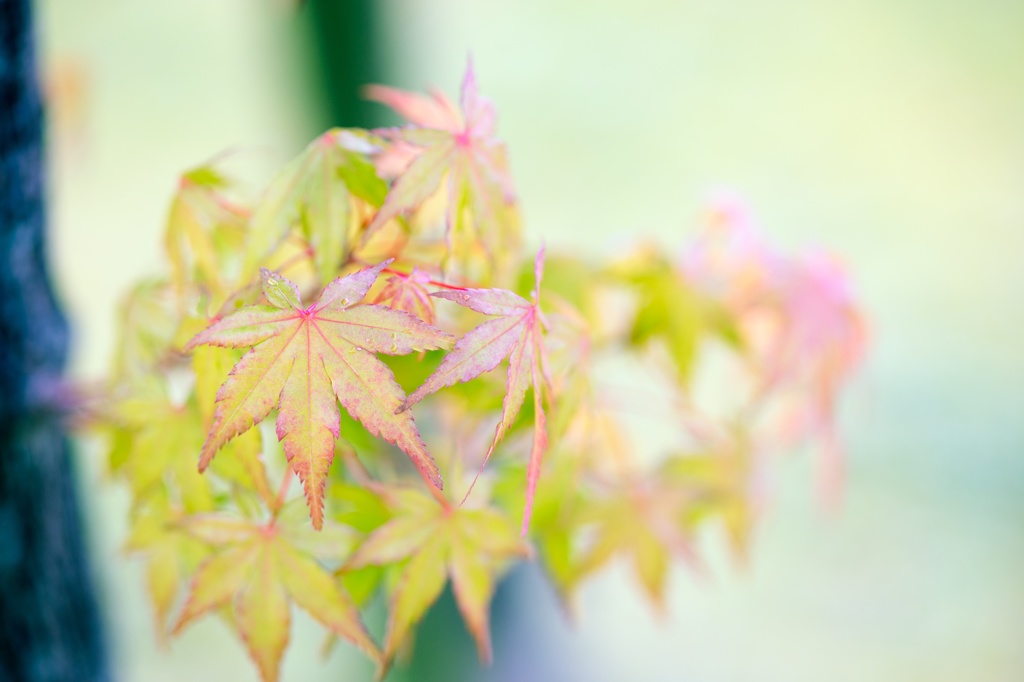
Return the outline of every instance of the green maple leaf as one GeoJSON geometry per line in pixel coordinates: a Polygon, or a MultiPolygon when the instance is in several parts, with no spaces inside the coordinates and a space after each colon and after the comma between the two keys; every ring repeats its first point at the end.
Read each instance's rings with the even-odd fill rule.
{"type": "Polygon", "coordinates": [[[177,328],[178,320],[173,289],[166,281],[153,279],[139,282],[119,305],[118,340],[114,355],[112,377],[115,382],[127,382],[145,380],[153,374],[154,367],[166,353],[177,328]]]}
{"type": "MultiPolygon", "coordinates": [[[[210,479],[197,472],[193,458],[196,443],[200,442],[213,417],[213,395],[217,386],[212,386],[208,409],[203,406],[198,394],[191,395],[181,404],[175,404],[169,397],[168,382],[153,376],[137,383],[132,394],[113,404],[111,412],[112,425],[109,458],[111,471],[124,477],[132,488],[134,506],[138,506],[154,495],[168,495],[188,513],[206,512],[215,508],[218,489],[210,479]]],[[[277,495],[271,492],[261,457],[262,445],[258,430],[250,430],[224,446],[231,456],[218,458],[212,465],[214,473],[237,492],[250,491],[256,494],[273,510],[278,504],[277,495]]],[[[224,349],[204,348],[198,350],[225,353],[224,349]]],[[[201,375],[196,388],[204,383],[205,375],[201,375]]]]}
{"type": "Polygon", "coordinates": [[[131,486],[136,503],[155,493],[163,492],[166,485],[171,485],[177,492],[177,497],[188,512],[208,511],[214,508],[214,500],[209,481],[196,472],[189,455],[202,435],[202,424],[193,400],[179,406],[171,402],[162,383],[152,378],[139,384],[134,395],[117,403],[113,410],[128,439],[122,445],[125,449],[123,460],[119,465],[119,471],[125,474],[131,486]]]}
{"type": "Polygon", "coordinates": [[[628,495],[622,495],[595,503],[581,515],[582,524],[593,523],[592,543],[574,570],[574,579],[578,581],[591,574],[617,555],[628,557],[642,586],[656,608],[664,610],[664,594],[671,557],[671,544],[659,531],[658,517],[647,507],[659,504],[661,500],[628,495]]]}
{"type": "Polygon", "coordinates": [[[702,336],[709,330],[716,313],[706,300],[701,297],[682,272],[660,254],[652,250],[644,250],[608,268],[607,275],[630,286],[637,296],[635,313],[629,332],[629,343],[638,348],[660,344],[675,369],[677,382],[684,387],[689,385],[702,336]]]}
{"type": "Polygon", "coordinates": [[[410,413],[395,414],[406,398],[390,369],[374,355],[378,352],[396,355],[451,347],[453,337],[406,313],[375,305],[358,305],[388,262],[331,281],[316,304],[303,308],[296,285],[271,271],[263,270],[263,291],[271,306],[251,305],[212,324],[186,344],[186,350],[202,345],[253,347],[236,365],[218,393],[215,416],[200,455],[199,470],[204,470],[220,447],[267,416],[274,407],[278,407],[277,430],[290,466],[303,483],[313,525],[318,528],[322,525],[324,486],[340,432],[339,400],[349,414],[373,434],[405,451],[427,481],[440,488],[442,484],[438,468],[423,442],[410,413]]]}
{"type": "Polygon", "coordinates": [[[414,627],[440,595],[446,582],[450,578],[457,605],[467,627],[476,642],[481,659],[489,663],[492,654],[489,627],[489,607],[497,576],[512,558],[528,556],[528,549],[517,535],[515,527],[509,519],[494,509],[443,508],[426,495],[412,491],[402,491],[394,497],[398,507],[395,516],[370,534],[346,565],[345,571],[356,571],[371,566],[383,566],[405,561],[391,597],[391,610],[385,638],[383,656],[386,666],[396,654],[414,627]]]}
{"type": "Polygon", "coordinates": [[[364,628],[355,605],[331,574],[296,542],[293,529],[286,523],[256,524],[219,517],[193,517],[182,525],[189,534],[220,549],[198,567],[191,581],[188,598],[174,628],[176,634],[200,616],[225,606],[231,609],[231,622],[242,638],[264,681],[273,682],[278,679],[280,662],[289,639],[292,601],[334,633],[349,640],[376,661],[381,660],[378,648],[364,628]]]}
{"type": "Polygon", "coordinates": [[[145,560],[145,576],[147,592],[153,607],[155,623],[159,640],[164,643],[167,633],[167,622],[179,594],[189,575],[211,551],[203,543],[181,531],[175,524],[181,517],[180,509],[174,508],[164,489],[159,489],[136,507],[129,536],[124,546],[126,552],[143,555],[145,560]]]}
{"type": "Polygon", "coordinates": [[[170,207],[165,230],[164,241],[171,267],[171,281],[180,296],[190,278],[202,282],[218,297],[222,292],[224,268],[218,254],[218,241],[223,238],[221,230],[239,229],[244,226],[246,215],[244,211],[225,200],[220,193],[229,183],[211,166],[201,166],[184,173],[180,178],[179,187],[170,207]]]}
{"type": "Polygon", "coordinates": [[[753,476],[752,456],[745,438],[741,436],[718,452],[672,456],[664,461],[657,471],[656,477],[673,491],[686,491],[686,502],[680,508],[676,516],[676,525],[690,530],[705,521],[717,519],[724,527],[730,541],[735,558],[741,562],[746,561],[755,515],[755,507],[750,495],[750,482],[753,476]]]}
{"type": "Polygon", "coordinates": [[[243,277],[255,273],[257,267],[288,234],[296,223],[313,250],[314,265],[321,282],[328,282],[335,276],[355,245],[350,219],[353,213],[353,197],[376,207],[383,203],[387,188],[372,166],[359,152],[353,151],[346,145],[346,131],[333,128],[316,139],[274,179],[252,216],[250,223],[250,234],[243,264],[243,277]]]}
{"type": "MultiPolygon", "coordinates": [[[[552,465],[538,485],[534,507],[532,540],[537,550],[537,557],[568,614],[572,614],[574,590],[578,583],[575,533],[578,523],[579,511],[585,508],[589,501],[590,492],[582,479],[579,460],[571,457],[552,457],[552,465]]],[[[521,491],[527,474],[525,465],[518,463],[504,467],[492,491],[494,501],[504,510],[517,509],[521,503],[521,491]]]]}
{"type": "Polygon", "coordinates": [[[721,517],[731,534],[749,526],[747,511],[734,507],[729,490],[740,485],[746,478],[736,479],[738,473],[725,457],[693,455],[671,458],[660,467],[644,476],[622,482],[619,488],[602,497],[588,500],[576,517],[577,529],[588,527],[588,544],[574,564],[572,583],[576,583],[591,575],[617,556],[628,559],[652,604],[660,611],[665,608],[665,589],[672,556],[677,556],[695,570],[701,571],[703,566],[693,547],[693,536],[699,523],[714,517],[721,517]]]}

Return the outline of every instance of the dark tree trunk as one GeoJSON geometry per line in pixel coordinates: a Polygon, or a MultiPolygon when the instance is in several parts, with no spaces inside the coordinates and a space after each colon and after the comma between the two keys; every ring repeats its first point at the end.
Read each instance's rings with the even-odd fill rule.
{"type": "Polygon", "coordinates": [[[42,106],[37,78],[30,0],[0,0],[0,682],[90,682],[109,679],[98,613],[87,564],[68,444],[61,422],[61,375],[67,355],[68,331],[49,284],[45,262],[44,167],[42,106]]]}

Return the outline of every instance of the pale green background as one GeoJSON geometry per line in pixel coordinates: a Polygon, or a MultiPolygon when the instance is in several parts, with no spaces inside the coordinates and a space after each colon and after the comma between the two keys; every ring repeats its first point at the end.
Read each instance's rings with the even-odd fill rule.
{"type": "MultiPolygon", "coordinates": [[[[774,509],[758,537],[750,570],[737,571],[712,546],[713,579],[701,582],[683,573],[674,576],[669,619],[656,623],[625,571],[614,570],[585,588],[580,626],[567,629],[543,585],[524,598],[537,607],[525,621],[540,637],[545,670],[584,680],[1002,682],[1024,679],[1024,4],[1013,0],[815,2],[811,0],[629,2],[384,0],[397,85],[455,90],[468,52],[472,51],[483,91],[497,102],[532,240],[604,255],[650,236],[677,250],[693,232],[695,214],[710,189],[728,185],[747,195],[772,239],[793,249],[817,244],[842,254],[870,313],[873,340],[868,362],[845,404],[843,423],[851,451],[849,484],[842,512],[829,518],[815,506],[807,455],[780,463],[774,509]]],[[[57,281],[77,328],[76,375],[98,377],[111,351],[114,306],[130,281],[159,267],[159,232],[177,172],[228,147],[244,147],[255,177],[294,153],[313,133],[292,2],[264,0],[93,1],[47,0],[40,5],[45,52],[80,62],[88,79],[84,114],[74,135],[57,138],[52,243],[57,281]]],[[[127,502],[121,491],[97,479],[100,468],[85,449],[82,486],[92,523],[91,536],[121,679],[131,681],[256,679],[226,628],[211,622],[193,628],[166,653],[156,652],[138,567],[118,556],[127,502]]],[[[302,620],[286,657],[285,680],[343,679],[344,660],[319,665],[316,629],[302,620]]],[[[510,638],[498,642],[496,678],[517,680],[513,663],[531,655],[510,638]]]]}

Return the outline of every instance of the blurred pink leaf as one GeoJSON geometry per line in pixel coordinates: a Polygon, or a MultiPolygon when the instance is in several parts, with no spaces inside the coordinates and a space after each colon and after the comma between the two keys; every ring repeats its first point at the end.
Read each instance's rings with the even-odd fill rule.
{"type": "Polygon", "coordinates": [[[787,257],[768,246],[744,202],[733,195],[716,198],[709,210],[708,229],[683,258],[682,268],[699,287],[720,299],[740,324],[759,386],[754,400],[785,396],[791,403],[781,426],[785,442],[815,438],[824,449],[822,490],[827,500],[834,500],[838,492],[842,455],[834,424],[836,399],[845,382],[860,363],[867,340],[866,325],[841,265],[833,256],[817,250],[798,257],[787,257]]]}
{"type": "Polygon", "coordinates": [[[496,112],[492,103],[479,94],[472,66],[469,62],[462,86],[459,111],[443,94],[434,93],[428,97],[381,86],[373,86],[367,90],[368,97],[387,105],[408,119],[412,125],[378,132],[395,143],[395,147],[377,158],[381,174],[393,174],[397,176],[388,198],[368,227],[370,233],[402,213],[415,208],[438,191],[447,177],[446,239],[451,250],[454,230],[460,212],[465,205],[472,213],[476,229],[483,235],[519,229],[508,222],[512,219],[504,209],[515,202],[515,191],[509,171],[505,146],[495,138],[496,112]]]}

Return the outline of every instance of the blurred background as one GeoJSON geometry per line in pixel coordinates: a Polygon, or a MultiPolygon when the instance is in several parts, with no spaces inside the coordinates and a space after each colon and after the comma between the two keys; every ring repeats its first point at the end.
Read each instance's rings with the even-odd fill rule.
{"type": "MultiPolygon", "coordinates": [[[[353,100],[354,77],[419,90],[434,85],[454,95],[470,52],[483,90],[499,107],[501,135],[509,144],[530,240],[601,257],[647,237],[678,251],[693,234],[701,204],[714,189],[730,186],[748,199],[771,241],[793,250],[818,246],[842,255],[871,320],[873,346],[841,413],[850,459],[844,504],[831,515],[817,506],[807,453],[779,462],[771,511],[757,534],[749,567],[736,567],[715,537],[704,548],[712,570],[702,579],[680,570],[673,577],[668,615],[656,619],[625,570],[609,570],[583,588],[580,621],[568,624],[539,573],[527,567],[500,591],[494,668],[464,672],[470,680],[901,681],[1010,681],[1024,679],[1024,156],[1024,3],[1008,0],[814,2],[810,0],[631,0],[480,2],[465,0],[314,1],[236,0],[159,2],[40,0],[36,17],[51,107],[51,255],[58,289],[75,327],[73,374],[82,380],[101,377],[112,353],[115,307],[131,282],[162,268],[160,234],[179,172],[229,149],[233,168],[257,184],[330,124],[365,125],[388,120],[382,108],[353,100]]],[[[104,482],[98,454],[82,447],[80,488],[118,679],[143,682],[257,679],[230,631],[211,619],[159,650],[138,564],[121,555],[128,501],[124,491],[104,482]]],[[[363,679],[369,672],[344,646],[322,663],[319,630],[300,616],[284,663],[284,680],[363,679]]],[[[445,647],[462,640],[428,625],[418,641],[441,664],[417,679],[453,679],[445,647]]]]}

